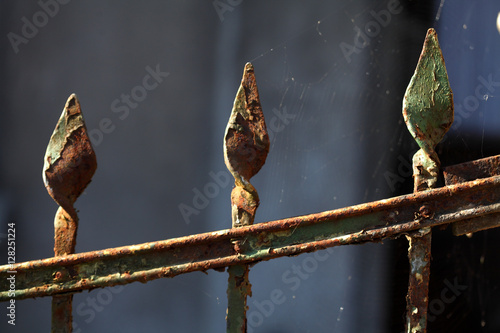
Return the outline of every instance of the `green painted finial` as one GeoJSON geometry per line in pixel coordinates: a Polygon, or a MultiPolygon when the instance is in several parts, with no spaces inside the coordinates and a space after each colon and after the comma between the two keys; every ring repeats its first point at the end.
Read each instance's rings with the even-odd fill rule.
{"type": "Polygon", "coordinates": [[[403,114],[407,127],[421,149],[415,154],[413,159],[415,182],[415,189],[431,188],[435,186],[440,164],[439,159],[434,149],[437,144],[441,141],[453,122],[453,95],[450,87],[443,57],[435,30],[431,28],[427,33],[421,55],[414,74],[406,91],[403,102],[403,114]]]}
{"type": "MultiPolygon", "coordinates": [[[[440,162],[435,149],[436,145],[441,141],[453,122],[453,98],[442,53],[440,48],[435,30],[429,29],[425,39],[423,49],[416,68],[405,94],[403,102],[403,115],[408,129],[420,147],[413,157],[414,192],[422,191],[436,186],[439,173],[440,162]]],[[[432,230],[429,226],[407,235],[409,242],[408,255],[411,267],[408,285],[407,304],[407,322],[406,331],[414,333],[427,333],[428,293],[430,270],[432,230]]]]}

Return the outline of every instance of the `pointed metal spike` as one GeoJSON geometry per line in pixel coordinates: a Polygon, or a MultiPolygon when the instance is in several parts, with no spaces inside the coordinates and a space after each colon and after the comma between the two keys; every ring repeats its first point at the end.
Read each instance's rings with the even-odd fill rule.
{"type": "Polygon", "coordinates": [[[440,162],[434,148],[441,141],[453,122],[453,95],[451,90],[443,57],[435,30],[431,28],[427,33],[422,51],[415,72],[412,77],[403,99],[403,116],[409,130],[421,149],[414,156],[414,166],[415,188],[419,190],[434,187],[439,170],[440,162]]]}
{"type": "Polygon", "coordinates": [[[253,66],[249,63],[247,63],[244,70],[243,78],[235,99],[233,109],[226,130],[224,141],[224,155],[226,165],[235,178],[237,182],[243,182],[241,178],[248,180],[256,174],[264,164],[269,150],[269,139],[260,102],[253,66]]]}
{"type": "MultiPolygon", "coordinates": [[[[236,181],[231,194],[232,222],[234,228],[253,224],[256,210],[259,204],[259,198],[257,192],[249,180],[259,171],[264,164],[269,150],[270,142],[260,102],[253,66],[249,62],[245,66],[242,80],[235,99],[234,104],[226,130],[224,138],[224,162],[236,181]]],[[[249,265],[235,265],[228,268],[228,288],[227,333],[243,333],[247,331],[247,321],[246,317],[247,305],[247,296],[251,296],[251,286],[248,279],[249,265]]],[[[240,241],[234,241],[234,249],[236,253],[240,253],[240,241]]]]}
{"type": "Polygon", "coordinates": [[[75,94],[72,94],[68,99],[54,131],[50,139],[44,159],[44,163],[42,175],[45,186],[52,197],[59,205],[71,215],[75,215],[73,205],[76,200],[90,182],[97,166],[96,157],[86,130],[85,123],[81,111],[80,104],[75,94]]]}
{"type": "Polygon", "coordinates": [[[443,56],[439,44],[436,33],[434,29],[429,29],[426,36],[422,52],[414,74],[405,93],[403,104],[403,116],[410,132],[421,148],[433,147],[440,142],[450,127],[453,121],[453,95],[450,86],[443,56]]]}
{"type": "MultiPolygon", "coordinates": [[[[429,29],[426,36],[422,52],[414,74],[407,88],[403,101],[403,115],[407,126],[420,148],[414,155],[413,160],[414,192],[425,190],[436,187],[440,166],[440,162],[434,147],[441,141],[453,122],[453,96],[450,86],[444,61],[435,30],[429,29]]],[[[410,272],[407,299],[407,332],[422,333],[427,332],[427,316],[432,234],[431,228],[427,227],[407,235],[409,243],[408,255],[410,264],[410,272]]],[[[421,207],[422,215],[418,219],[424,219],[428,217],[432,209],[425,205],[421,207]]]]}
{"type": "MultiPolygon", "coordinates": [[[[60,256],[74,253],[75,249],[78,224],[78,217],[73,204],[89,183],[97,167],[96,157],[86,130],[79,102],[74,93],[68,99],[54,131],[50,139],[44,159],[42,177],[48,192],[60,207],[56,213],[54,221],[55,236],[54,251],[56,256],[60,256]]],[[[72,294],[54,296],[52,300],[52,332],[65,333],[72,333],[72,294]]],[[[61,272],[57,272],[55,278],[60,278],[61,272]]]]}
{"type": "Polygon", "coordinates": [[[264,164],[269,150],[270,142],[260,102],[253,66],[249,62],[245,66],[242,80],[235,99],[234,104],[226,130],[224,138],[224,159],[227,167],[235,179],[235,187],[231,195],[233,211],[233,226],[247,225],[252,224],[259,201],[257,192],[249,181],[261,168],[264,164]]]}

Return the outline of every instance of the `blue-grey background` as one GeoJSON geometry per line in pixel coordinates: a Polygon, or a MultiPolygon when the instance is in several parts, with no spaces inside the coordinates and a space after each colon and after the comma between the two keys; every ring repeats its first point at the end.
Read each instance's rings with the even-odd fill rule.
{"type": "MultiPolygon", "coordinates": [[[[222,138],[246,61],[254,64],[264,113],[271,132],[271,149],[266,164],[252,181],[262,199],[255,222],[328,210],[412,192],[412,179],[408,166],[416,147],[401,118],[402,97],[416,64],[427,28],[435,27],[438,32],[460,118],[440,148],[444,164],[500,153],[491,142],[498,142],[500,74],[499,66],[500,36],[497,24],[500,3],[493,1],[449,1],[427,2],[386,0],[324,1],[61,1],[1,1],[0,5],[0,107],[0,249],[0,262],[6,262],[6,223],[16,223],[16,258],[18,262],[53,256],[53,217],[57,207],[46,192],[41,179],[42,159],[49,139],[68,96],[74,92],[80,100],[88,130],[93,134],[99,169],[85,192],[76,202],[80,220],[77,253],[229,228],[231,182],[223,162],[222,138]],[[144,77],[157,68],[164,73],[155,88],[127,104],[119,99],[141,89],[144,77]],[[189,216],[181,214],[183,207],[191,208],[189,216]],[[490,86],[475,91],[486,80],[490,86]]],[[[407,275],[405,239],[381,243],[346,247],[262,263],[250,269],[253,295],[249,300],[249,332],[402,332],[407,275]],[[282,295],[270,305],[275,294],[282,295]]],[[[225,328],[227,274],[211,271],[206,274],[198,273],[74,295],[74,332],[222,332],[225,328]]],[[[462,258],[456,242],[445,237],[448,243],[441,255],[436,251],[433,267],[438,267],[430,298],[437,305],[446,281],[458,280],[470,287],[452,303],[431,313],[437,318],[432,324],[445,322],[437,331],[498,331],[498,306],[493,300],[499,282],[486,276],[479,263],[447,267],[435,258],[462,258]]],[[[0,311],[0,332],[46,332],[50,330],[50,298],[16,302],[16,327],[7,324],[6,309],[0,311]]],[[[476,245],[460,245],[484,250],[478,254],[489,267],[498,267],[485,250],[496,243],[493,233],[482,233],[476,245]]]]}

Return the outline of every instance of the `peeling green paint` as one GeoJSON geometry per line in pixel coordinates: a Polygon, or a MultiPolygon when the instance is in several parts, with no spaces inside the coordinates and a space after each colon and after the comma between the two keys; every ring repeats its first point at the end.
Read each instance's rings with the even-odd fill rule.
{"type": "Polygon", "coordinates": [[[227,293],[228,297],[227,322],[227,333],[242,333],[246,332],[246,312],[248,309],[245,298],[252,295],[251,289],[251,285],[248,279],[249,270],[248,265],[235,265],[228,267],[229,278],[228,276],[228,286],[227,293]],[[242,297],[242,295],[246,296],[242,297]]]}
{"type": "Polygon", "coordinates": [[[47,181],[45,177],[45,171],[47,170],[60,159],[65,146],[70,142],[69,137],[79,128],[85,125],[82,114],[80,111],[80,106],[75,94],[72,94],[69,98],[63,110],[48,144],[44,160],[43,172],[42,176],[45,184],[47,187],[47,181]]]}
{"type": "MultiPolygon", "coordinates": [[[[261,168],[264,164],[268,154],[270,144],[264,117],[260,103],[253,65],[247,62],[244,69],[242,80],[236,95],[232,111],[225,131],[223,148],[225,164],[235,179],[235,186],[231,193],[231,211],[233,228],[237,228],[252,225],[254,221],[256,211],[259,205],[259,197],[257,192],[250,180],[261,168]]],[[[245,265],[237,265],[228,268],[228,288],[227,333],[245,333],[247,326],[246,321],[247,297],[251,295],[251,286],[248,280],[249,267],[245,265]]],[[[234,250],[238,258],[244,257],[241,253],[244,242],[237,240],[234,244],[234,250]]]]}
{"type": "Polygon", "coordinates": [[[439,159],[434,149],[437,144],[441,141],[453,122],[453,95],[450,87],[444,60],[435,30],[429,28],[418,64],[405,93],[403,101],[403,115],[408,129],[420,147],[419,151],[414,155],[413,159],[416,188],[421,189],[423,185],[428,188],[435,186],[440,164],[439,159]]]}
{"type": "MultiPolygon", "coordinates": [[[[78,225],[78,216],[73,204],[89,183],[97,166],[95,154],[88,136],[78,100],[74,93],[68,99],[47,146],[42,173],[43,182],[49,194],[59,206],[54,221],[54,250],[56,257],[74,253],[76,242],[76,237],[78,225]]],[[[55,295],[52,300],[52,332],[64,333],[72,331],[72,294],[68,295],[55,295]]],[[[53,273],[53,279],[61,286],[61,281],[69,277],[70,273],[64,270],[53,273]]]]}
{"type": "Polygon", "coordinates": [[[227,266],[250,264],[279,257],[300,254],[337,246],[379,241],[386,238],[394,238],[425,227],[443,225],[469,219],[478,215],[500,215],[500,175],[476,181],[445,187],[330,211],[267,222],[239,228],[234,228],[154,242],[89,252],[0,266],[0,301],[9,301],[9,270],[16,270],[16,299],[49,296],[59,293],[76,291],[130,283],[135,281],[144,282],[160,278],[170,277],[195,271],[205,271],[212,269],[223,271],[227,266]],[[415,215],[424,203],[434,202],[433,219],[415,220],[415,215]],[[60,281],[54,281],[55,272],[63,272],[60,281]],[[235,241],[239,241],[239,252],[235,252],[235,241]]]}
{"type": "MultiPolygon", "coordinates": [[[[439,44],[435,30],[429,29],[426,36],[423,47],[417,66],[405,93],[403,101],[403,116],[407,126],[420,148],[413,157],[414,192],[435,188],[440,170],[440,162],[435,149],[436,145],[441,141],[453,122],[453,95],[450,87],[444,60],[439,44]]],[[[432,232],[430,226],[407,235],[409,243],[408,255],[410,264],[410,272],[407,299],[407,331],[425,333],[427,328],[428,287],[429,286],[432,232]]],[[[422,207],[422,211],[428,211],[428,208],[422,207]]]]}

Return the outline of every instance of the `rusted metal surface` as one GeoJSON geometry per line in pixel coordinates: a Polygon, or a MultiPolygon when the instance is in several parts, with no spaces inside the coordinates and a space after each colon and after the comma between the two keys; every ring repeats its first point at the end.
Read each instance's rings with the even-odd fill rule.
{"type": "Polygon", "coordinates": [[[447,224],[471,218],[500,212],[500,176],[488,178],[344,208],[340,209],[237,228],[141,244],[13,264],[0,266],[0,302],[9,300],[8,270],[16,270],[16,299],[47,296],[138,281],[145,282],[159,278],[171,277],[189,272],[223,268],[228,266],[254,263],[279,257],[311,252],[335,246],[377,241],[386,238],[394,238],[422,228],[447,224]],[[241,240],[238,252],[234,248],[234,240],[241,240]]]}
{"type": "MultiPolygon", "coordinates": [[[[444,168],[444,177],[446,185],[452,185],[481,178],[489,177],[493,176],[500,175],[500,155],[490,157],[451,166],[444,168]]],[[[500,216],[495,214],[474,218],[458,222],[452,225],[452,231],[455,236],[466,235],[470,236],[475,232],[494,228],[500,226],[500,216]]]]}
{"type": "Polygon", "coordinates": [[[460,183],[477,179],[500,175],[500,154],[495,156],[489,157],[455,165],[446,167],[443,170],[445,182],[446,185],[454,185],[460,183]]]}
{"type": "MultiPolygon", "coordinates": [[[[42,177],[47,190],[56,203],[65,210],[70,217],[75,218],[76,214],[73,204],[89,183],[97,167],[95,154],[88,137],[79,102],[75,94],[72,94],[68,99],[58,122],[49,142],[45,156],[42,177]]],[[[70,245],[65,251],[75,250],[70,245]]]]}
{"type": "Polygon", "coordinates": [[[228,267],[228,288],[227,292],[228,298],[228,305],[226,321],[227,321],[227,332],[230,333],[236,332],[241,333],[247,332],[247,321],[246,312],[248,308],[246,301],[252,294],[251,289],[251,285],[248,278],[249,270],[248,265],[236,265],[228,267]]]}
{"type": "MultiPolygon", "coordinates": [[[[235,180],[235,186],[231,193],[232,227],[237,228],[253,224],[256,210],[259,204],[259,199],[257,191],[250,182],[250,178],[258,172],[264,164],[268,153],[270,144],[258,92],[253,66],[249,62],[245,66],[242,80],[235,99],[234,104],[226,130],[224,140],[224,157],[225,163],[235,180]]],[[[228,268],[228,288],[227,333],[244,333],[247,329],[246,311],[247,307],[247,297],[251,295],[251,285],[248,279],[249,269],[248,265],[236,265],[228,268]]],[[[241,246],[241,240],[234,240],[235,254],[239,253],[241,246]]]]}
{"type": "Polygon", "coordinates": [[[235,99],[234,104],[226,130],[224,138],[224,157],[225,163],[235,180],[235,186],[231,194],[233,227],[252,224],[256,210],[259,204],[258,193],[249,181],[261,168],[264,164],[269,150],[269,138],[260,102],[253,66],[248,62],[244,69],[243,77],[235,99]]]}
{"type": "MultiPolygon", "coordinates": [[[[422,52],[414,74],[406,91],[403,101],[403,115],[407,126],[420,148],[413,158],[414,192],[422,191],[436,187],[437,180],[440,169],[440,162],[434,147],[441,141],[453,122],[453,95],[449,83],[444,61],[435,30],[429,29],[426,36],[422,52]]],[[[407,299],[407,332],[416,333],[425,333],[427,328],[428,289],[429,285],[432,235],[431,228],[427,227],[407,235],[409,242],[408,256],[410,263],[410,272],[407,299]]],[[[428,214],[429,208],[423,208],[421,214],[428,214]]]]}
{"type": "Polygon", "coordinates": [[[59,206],[55,219],[55,257],[0,266],[0,302],[12,299],[8,276],[16,270],[16,299],[52,296],[52,332],[72,332],[72,294],[80,291],[176,276],[190,272],[228,269],[228,290],[227,333],[243,333],[247,331],[247,298],[252,292],[248,277],[250,264],[285,256],[293,256],[337,246],[373,242],[405,235],[409,242],[410,273],[407,300],[407,333],[426,332],[432,232],[431,227],[452,224],[455,235],[466,234],[500,225],[500,155],[447,168],[445,172],[446,187],[435,189],[440,169],[440,162],[435,149],[453,122],[453,98],[436,32],[429,28],[420,58],[403,100],[403,116],[410,132],[420,147],[413,158],[414,194],[407,195],[340,209],[253,225],[259,202],[258,192],[249,181],[264,165],[269,149],[269,139],[259,98],[253,66],[247,62],[224,136],[224,160],[236,182],[231,194],[232,228],[224,230],[166,240],[78,254],[74,254],[78,221],[78,217],[73,205],[90,181],[96,169],[96,158],[88,136],[78,100],[74,94],[70,96],[50,140],[44,160],[43,179],[49,193],[59,206]]]}
{"type": "Polygon", "coordinates": [[[403,115],[408,128],[421,149],[413,157],[414,178],[416,191],[434,187],[439,171],[440,162],[434,148],[442,139],[453,122],[453,97],[448,78],[444,61],[435,30],[429,29],[426,36],[421,54],[414,74],[405,93],[403,101],[403,115]]]}
{"type": "MultiPolygon", "coordinates": [[[[78,99],[73,93],[67,101],[60,118],[50,139],[44,159],[42,177],[48,192],[59,206],[54,219],[55,238],[54,252],[56,257],[74,253],[75,249],[78,224],[78,217],[73,204],[89,183],[97,167],[95,154],[89,139],[78,99]]],[[[55,295],[52,302],[52,332],[63,333],[72,332],[72,295],[55,295]]],[[[56,273],[53,277],[57,280],[61,275],[56,273]]]]}
{"type": "Polygon", "coordinates": [[[499,227],[500,225],[500,214],[492,214],[488,215],[469,219],[457,222],[452,225],[452,231],[455,236],[460,236],[465,235],[471,237],[473,233],[499,227]]]}
{"type": "Polygon", "coordinates": [[[423,333],[427,331],[427,319],[428,297],[430,273],[431,249],[432,232],[430,226],[411,233],[407,237],[409,243],[408,256],[410,264],[410,270],[408,286],[408,292],[406,297],[407,303],[407,316],[406,331],[411,333],[416,332],[421,332],[423,333]]]}

